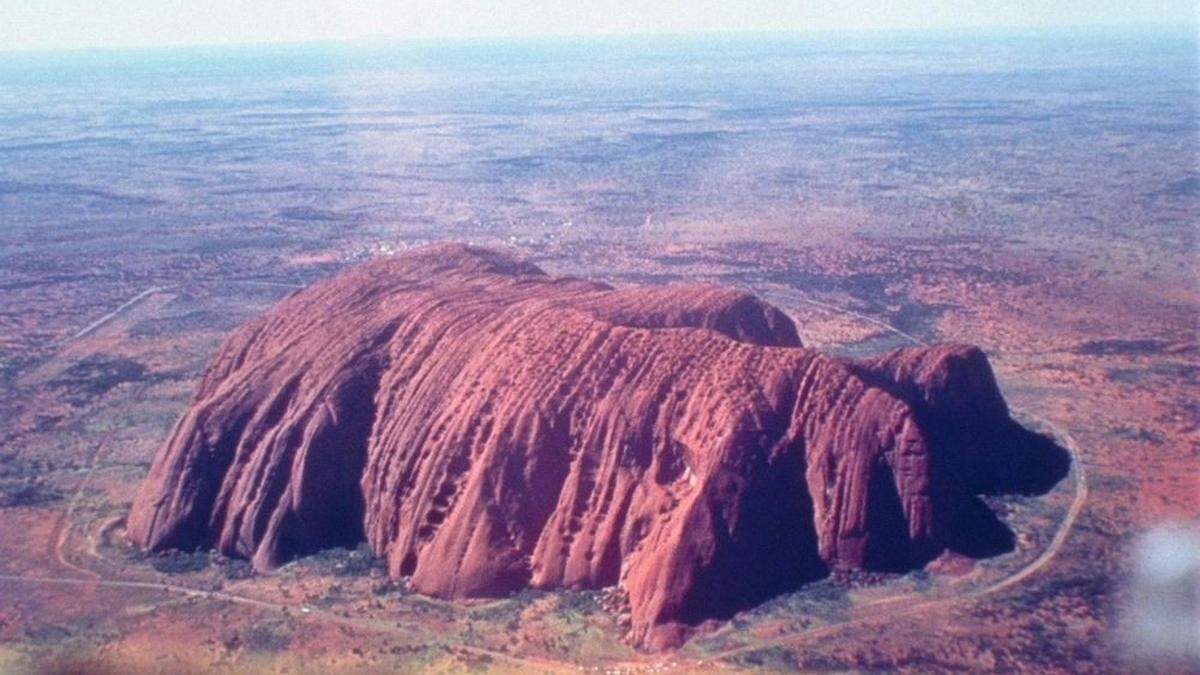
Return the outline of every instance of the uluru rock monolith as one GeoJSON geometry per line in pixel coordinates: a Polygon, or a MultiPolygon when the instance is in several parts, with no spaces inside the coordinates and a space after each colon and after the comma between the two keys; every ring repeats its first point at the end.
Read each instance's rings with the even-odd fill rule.
{"type": "Polygon", "coordinates": [[[190,406],[155,459],[128,518],[128,535],[145,549],[208,548],[249,559],[261,571],[321,549],[367,542],[395,578],[428,595],[449,598],[503,595],[525,587],[591,589],[619,585],[628,593],[634,642],[651,647],[672,647],[697,623],[726,616],[838,568],[908,569],[962,543],[979,508],[975,494],[995,486],[987,477],[1016,431],[986,359],[974,346],[952,345],[902,350],[868,361],[844,361],[803,347],[794,324],[783,312],[743,292],[711,286],[623,288],[572,278],[555,278],[505,253],[462,245],[440,245],[371,261],[296,294],[234,333],[213,359],[190,406]]]}

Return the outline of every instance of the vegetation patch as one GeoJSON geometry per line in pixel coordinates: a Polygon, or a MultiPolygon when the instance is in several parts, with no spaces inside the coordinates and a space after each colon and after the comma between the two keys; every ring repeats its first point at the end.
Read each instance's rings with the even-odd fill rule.
{"type": "Polygon", "coordinates": [[[781,671],[793,672],[797,671],[800,665],[794,654],[787,650],[776,646],[771,646],[747,652],[741,652],[725,660],[734,666],[761,671],[781,671]]]}
{"type": "Polygon", "coordinates": [[[1163,444],[1165,440],[1162,434],[1149,430],[1143,427],[1133,427],[1121,425],[1113,429],[1114,435],[1125,439],[1148,443],[1158,446],[1163,444]]]}
{"type": "Polygon", "coordinates": [[[25,461],[13,454],[0,455],[0,508],[28,506],[36,506],[60,500],[64,496],[62,492],[46,482],[45,475],[50,469],[49,464],[25,461]]]}
{"type": "Polygon", "coordinates": [[[793,617],[811,617],[827,622],[844,620],[852,605],[847,586],[829,577],[809,584],[794,592],[776,597],[755,608],[735,617],[733,621],[749,621],[759,618],[784,616],[793,617]]]}
{"type": "Polygon", "coordinates": [[[63,498],[63,494],[55,488],[48,485],[41,479],[0,479],[0,508],[37,506],[57,501],[63,498]]]}
{"type": "Polygon", "coordinates": [[[139,382],[146,378],[148,371],[144,364],[124,357],[95,354],[88,356],[64,370],[48,383],[51,387],[65,392],[67,401],[73,405],[82,405],[124,383],[139,382]]]}
{"type": "Polygon", "coordinates": [[[383,559],[376,557],[368,545],[364,542],[352,549],[342,548],[341,547],[326,549],[300,559],[296,564],[308,571],[342,577],[356,577],[369,575],[373,571],[386,573],[386,564],[383,559]]]}
{"type": "Polygon", "coordinates": [[[1148,339],[1123,340],[1118,339],[1085,341],[1076,348],[1075,353],[1082,355],[1100,356],[1123,355],[1145,355],[1162,353],[1168,347],[1168,343],[1162,340],[1148,339]]]}
{"type": "Polygon", "coordinates": [[[291,620],[269,620],[255,623],[244,630],[231,632],[222,642],[224,647],[229,651],[244,649],[249,651],[273,653],[285,650],[291,645],[296,630],[291,620]]]}
{"type": "Polygon", "coordinates": [[[167,574],[185,574],[197,572],[207,569],[212,562],[211,555],[206,551],[187,552],[176,550],[169,550],[155,554],[150,554],[150,565],[157,571],[167,574]]]}

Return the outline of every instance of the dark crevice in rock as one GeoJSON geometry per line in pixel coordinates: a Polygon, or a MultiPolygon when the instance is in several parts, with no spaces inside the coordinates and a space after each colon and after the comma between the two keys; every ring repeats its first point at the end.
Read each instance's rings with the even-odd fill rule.
{"type": "Polygon", "coordinates": [[[697,571],[692,592],[680,608],[679,619],[684,623],[693,625],[709,619],[726,619],[765,600],[797,589],[805,583],[826,576],[828,568],[817,552],[812,502],[804,477],[803,457],[797,452],[781,453],[774,462],[761,461],[749,480],[740,503],[735,505],[715,505],[711,510],[719,520],[712,525],[718,539],[715,543],[717,553],[711,563],[697,571]],[[722,521],[720,515],[732,509],[738,515],[733,523],[722,521]]]}

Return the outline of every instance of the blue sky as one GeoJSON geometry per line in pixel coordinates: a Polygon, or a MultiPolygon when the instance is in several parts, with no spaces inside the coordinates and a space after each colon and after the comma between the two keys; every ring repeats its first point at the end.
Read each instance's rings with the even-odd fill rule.
{"type": "Polygon", "coordinates": [[[556,0],[133,0],[0,0],[0,50],[155,46],[181,44],[268,43],[374,39],[423,39],[707,32],[873,30],[899,29],[1018,28],[1144,24],[1197,25],[1197,0],[933,0],[693,0],[689,2],[650,0],[598,0],[575,2],[556,0]]]}

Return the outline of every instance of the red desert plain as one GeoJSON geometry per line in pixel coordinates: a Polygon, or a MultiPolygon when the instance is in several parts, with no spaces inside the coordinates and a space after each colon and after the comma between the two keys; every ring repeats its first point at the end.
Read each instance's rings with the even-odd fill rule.
{"type": "MultiPolygon", "coordinates": [[[[1129,36],[944,38],[760,39],[632,44],[624,41],[408,48],[330,47],[15,58],[0,74],[0,414],[0,672],[514,672],[880,671],[1177,672],[1199,667],[1195,650],[1166,651],[1137,636],[1140,583],[1187,569],[1188,542],[1200,516],[1200,291],[1196,242],[1200,205],[1194,36],[1168,33],[1129,47],[1129,36]],[[1165,540],[1182,562],[1140,552],[1165,540]]],[[[1188,629],[1186,585],[1149,606],[1184,613],[1164,634],[1188,629]]]]}

